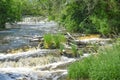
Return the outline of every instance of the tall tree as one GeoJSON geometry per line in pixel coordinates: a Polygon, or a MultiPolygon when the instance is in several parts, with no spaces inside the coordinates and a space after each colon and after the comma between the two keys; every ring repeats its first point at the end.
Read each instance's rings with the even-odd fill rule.
{"type": "Polygon", "coordinates": [[[10,23],[20,20],[21,16],[21,6],[19,5],[21,5],[19,0],[18,1],[14,0],[0,0],[0,28],[5,28],[5,23],[8,22],[10,23]]]}

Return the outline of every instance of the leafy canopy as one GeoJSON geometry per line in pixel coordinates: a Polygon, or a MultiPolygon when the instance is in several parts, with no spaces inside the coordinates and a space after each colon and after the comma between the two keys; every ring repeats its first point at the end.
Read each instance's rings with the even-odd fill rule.
{"type": "Polygon", "coordinates": [[[0,0],[0,28],[5,28],[5,23],[8,22],[10,23],[20,20],[21,16],[21,4],[19,0],[15,1],[17,0],[0,0]]]}

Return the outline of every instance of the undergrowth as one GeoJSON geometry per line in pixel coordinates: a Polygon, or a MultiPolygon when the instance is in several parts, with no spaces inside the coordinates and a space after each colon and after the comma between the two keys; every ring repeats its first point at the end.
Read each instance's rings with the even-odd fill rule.
{"type": "Polygon", "coordinates": [[[49,49],[53,48],[51,49],[56,48],[60,48],[61,44],[66,42],[66,39],[64,35],[60,34],[45,34],[44,37],[44,48],[51,48],[49,49]]]}
{"type": "Polygon", "coordinates": [[[85,79],[92,80],[120,80],[120,51],[119,53],[120,47],[120,43],[118,44],[117,42],[117,44],[112,46],[112,47],[107,49],[107,48],[105,49],[104,47],[104,50],[99,51],[99,54],[95,55],[91,55],[91,56],[82,60],[78,62],[76,62],[71,65],[70,66],[68,69],[68,77],[73,80],[79,80],[83,79],[87,80],[85,79]]]}

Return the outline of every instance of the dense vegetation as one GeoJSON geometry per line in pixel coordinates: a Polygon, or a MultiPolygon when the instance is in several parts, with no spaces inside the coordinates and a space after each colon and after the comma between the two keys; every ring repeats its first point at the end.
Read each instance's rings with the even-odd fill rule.
{"type": "Polygon", "coordinates": [[[116,33],[120,32],[120,19],[119,21],[120,15],[120,5],[119,1],[115,0],[76,0],[78,1],[74,1],[66,5],[64,9],[62,10],[60,20],[61,22],[69,31],[85,33],[98,33],[106,35],[108,35],[112,33],[112,34],[116,34],[116,33]]]}
{"type": "Polygon", "coordinates": [[[0,0],[0,29],[3,28],[5,28],[5,23],[8,22],[12,23],[13,22],[20,20],[21,16],[21,5],[19,1],[20,0],[15,1],[17,0],[0,0]]]}
{"type": "Polygon", "coordinates": [[[105,35],[118,34],[120,31],[120,14],[119,16],[120,10],[120,4],[119,0],[21,0],[1,0],[0,3],[0,18],[1,18],[0,22],[1,28],[7,22],[11,22],[16,21],[20,19],[21,15],[23,16],[27,15],[34,16],[45,16],[49,18],[50,20],[54,20],[63,25],[68,31],[84,33],[99,33],[105,35]]]}
{"type": "Polygon", "coordinates": [[[100,51],[98,55],[93,55],[89,57],[82,60],[83,61],[76,62],[71,65],[68,70],[69,78],[73,79],[74,80],[79,80],[83,79],[87,80],[85,79],[94,80],[120,80],[120,67],[119,69],[120,65],[120,51],[119,53],[120,48],[120,44],[118,44],[116,45],[111,48],[105,49],[102,51],[100,51]]]}
{"type": "Polygon", "coordinates": [[[119,16],[120,10],[120,4],[119,0],[45,0],[43,1],[41,0],[37,2],[41,5],[42,12],[47,15],[50,20],[52,19],[53,20],[57,21],[57,22],[62,24],[68,31],[84,33],[99,33],[105,35],[118,34],[120,31],[120,19],[119,21],[120,15],[119,16]]]}
{"type": "Polygon", "coordinates": [[[44,48],[55,49],[56,48],[60,48],[63,42],[64,44],[66,41],[66,39],[64,35],[60,34],[53,34],[55,35],[51,34],[45,34],[44,37],[44,48]]]}

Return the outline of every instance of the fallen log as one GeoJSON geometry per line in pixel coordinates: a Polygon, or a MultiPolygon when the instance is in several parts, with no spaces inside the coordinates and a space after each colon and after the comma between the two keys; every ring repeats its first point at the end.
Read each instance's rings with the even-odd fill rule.
{"type": "Polygon", "coordinates": [[[42,36],[40,37],[35,37],[30,39],[30,42],[40,42],[44,40],[42,36]]]}
{"type": "Polygon", "coordinates": [[[67,35],[70,39],[75,40],[77,40],[68,32],[67,31],[67,35]]]}

